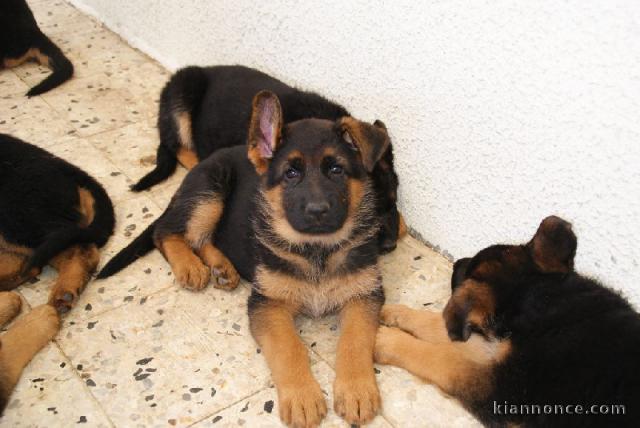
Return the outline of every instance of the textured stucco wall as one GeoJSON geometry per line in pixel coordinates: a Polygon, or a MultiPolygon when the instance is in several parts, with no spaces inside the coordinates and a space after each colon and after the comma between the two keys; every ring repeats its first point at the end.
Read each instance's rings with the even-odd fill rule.
{"type": "Polygon", "coordinates": [[[355,115],[368,120],[380,118],[389,126],[396,148],[397,166],[401,179],[401,206],[410,226],[429,242],[457,259],[496,241],[519,242],[529,238],[542,218],[554,212],[572,221],[579,237],[577,268],[625,291],[640,306],[640,74],[640,2],[630,1],[411,1],[374,2],[363,0],[317,2],[193,0],[72,0],[78,7],[97,16],[116,32],[172,69],[189,64],[237,63],[255,66],[302,87],[317,90],[345,104],[355,115]]]}

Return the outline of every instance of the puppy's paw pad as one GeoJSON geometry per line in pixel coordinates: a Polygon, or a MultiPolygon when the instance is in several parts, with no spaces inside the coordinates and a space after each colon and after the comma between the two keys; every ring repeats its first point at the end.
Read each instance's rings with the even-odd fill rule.
{"type": "Polygon", "coordinates": [[[380,405],[380,397],[375,378],[372,372],[371,375],[341,380],[337,379],[334,385],[334,411],[351,425],[361,425],[370,421],[377,415],[380,405]]]}
{"type": "Polygon", "coordinates": [[[215,266],[211,269],[211,273],[214,279],[214,287],[221,289],[232,290],[236,288],[239,283],[240,277],[234,267],[230,263],[222,265],[215,266]]]}
{"type": "Polygon", "coordinates": [[[63,289],[53,291],[51,296],[50,296],[48,304],[55,308],[59,314],[63,314],[69,312],[75,304],[78,298],[78,293],[63,289]]]}

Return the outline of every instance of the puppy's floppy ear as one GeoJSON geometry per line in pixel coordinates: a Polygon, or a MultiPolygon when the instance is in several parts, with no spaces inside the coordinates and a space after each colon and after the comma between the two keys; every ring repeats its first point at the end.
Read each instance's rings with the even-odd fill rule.
{"type": "Polygon", "coordinates": [[[273,93],[269,91],[262,91],[254,96],[252,106],[252,113],[249,127],[248,138],[248,158],[253,164],[259,175],[264,174],[267,170],[269,161],[272,157],[280,141],[283,122],[281,106],[278,97],[273,93]]]}
{"type": "Polygon", "coordinates": [[[545,273],[567,273],[573,270],[575,256],[577,245],[577,239],[573,231],[570,223],[557,216],[549,216],[542,221],[535,235],[527,245],[534,261],[539,270],[545,273]]]}
{"type": "Polygon", "coordinates": [[[372,172],[376,164],[391,143],[387,132],[386,126],[381,121],[377,120],[372,124],[359,121],[351,117],[345,117],[340,120],[339,124],[343,139],[359,152],[364,166],[369,173],[372,172]]]}

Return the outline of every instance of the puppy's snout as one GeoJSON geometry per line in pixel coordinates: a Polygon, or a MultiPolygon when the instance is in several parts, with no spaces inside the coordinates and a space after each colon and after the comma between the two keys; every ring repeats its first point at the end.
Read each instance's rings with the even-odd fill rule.
{"type": "Polygon", "coordinates": [[[321,202],[309,202],[305,207],[305,214],[309,217],[316,220],[322,220],[326,216],[329,211],[330,206],[328,202],[323,201],[321,202]]]}

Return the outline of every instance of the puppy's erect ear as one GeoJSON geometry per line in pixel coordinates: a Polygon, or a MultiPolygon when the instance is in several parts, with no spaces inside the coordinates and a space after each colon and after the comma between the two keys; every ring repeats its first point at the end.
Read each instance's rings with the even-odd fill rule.
{"type": "Polygon", "coordinates": [[[573,270],[575,256],[577,245],[577,239],[573,231],[570,223],[557,216],[549,216],[543,220],[534,236],[527,246],[536,265],[543,273],[567,273],[573,270]]]}
{"type": "Polygon", "coordinates": [[[259,175],[264,174],[267,170],[269,161],[272,157],[280,141],[282,127],[283,123],[281,106],[278,97],[273,93],[269,91],[262,91],[254,96],[252,106],[252,113],[248,135],[248,158],[253,164],[259,175]]]}
{"type": "Polygon", "coordinates": [[[361,159],[364,166],[368,172],[372,172],[376,164],[385,152],[387,148],[390,144],[390,140],[385,126],[381,121],[376,120],[373,125],[359,121],[351,117],[345,117],[340,120],[340,129],[344,140],[360,153],[361,159]]]}

